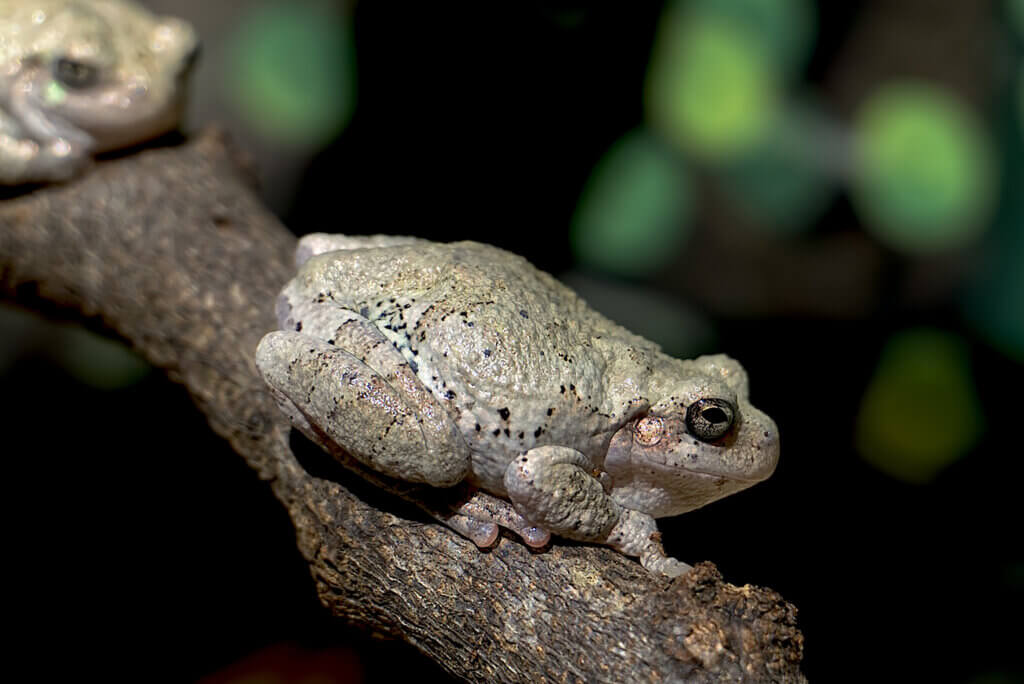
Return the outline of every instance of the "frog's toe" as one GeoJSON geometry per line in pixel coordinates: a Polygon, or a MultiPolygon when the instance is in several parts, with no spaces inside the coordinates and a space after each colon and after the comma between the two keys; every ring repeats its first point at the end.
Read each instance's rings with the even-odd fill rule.
{"type": "Polygon", "coordinates": [[[688,572],[693,568],[689,565],[672,557],[654,555],[652,556],[641,557],[641,564],[651,572],[665,575],[672,578],[680,576],[688,572]]]}
{"type": "Polygon", "coordinates": [[[491,546],[496,542],[499,532],[499,526],[495,523],[456,513],[447,518],[445,522],[448,526],[463,536],[471,540],[480,548],[486,548],[491,546]]]}
{"type": "MultiPolygon", "coordinates": [[[[470,518],[480,525],[489,524],[495,526],[495,536],[499,526],[514,532],[530,547],[537,548],[545,546],[550,540],[550,533],[545,529],[535,525],[519,514],[509,502],[481,491],[474,491],[468,498],[462,501],[454,511],[454,517],[470,518]]],[[[484,546],[494,542],[492,538],[488,544],[477,544],[484,546]]],[[[472,538],[469,534],[462,532],[466,536],[472,538]]]]}
{"type": "Polygon", "coordinates": [[[551,535],[547,530],[536,526],[528,526],[528,527],[517,529],[517,533],[527,545],[533,548],[539,548],[544,546],[550,541],[551,535]]]}

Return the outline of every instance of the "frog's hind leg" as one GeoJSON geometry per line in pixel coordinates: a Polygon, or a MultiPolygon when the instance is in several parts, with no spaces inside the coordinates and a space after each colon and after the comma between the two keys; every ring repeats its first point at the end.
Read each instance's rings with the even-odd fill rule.
{"type": "Polygon", "coordinates": [[[368,467],[398,479],[441,487],[451,486],[465,479],[470,467],[468,447],[443,410],[431,403],[434,397],[421,395],[408,385],[416,380],[406,365],[407,377],[386,377],[350,352],[301,333],[281,331],[265,335],[257,350],[257,366],[296,425],[321,445],[336,444],[368,467]],[[302,420],[296,420],[295,411],[302,414],[302,420]]]}

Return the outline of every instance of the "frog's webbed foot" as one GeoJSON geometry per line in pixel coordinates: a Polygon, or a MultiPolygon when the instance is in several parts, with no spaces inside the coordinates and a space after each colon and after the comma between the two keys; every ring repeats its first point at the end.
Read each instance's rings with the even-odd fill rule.
{"type": "Polygon", "coordinates": [[[551,535],[548,531],[533,524],[520,515],[509,502],[481,491],[466,488],[463,496],[454,504],[449,496],[435,497],[416,501],[417,505],[436,519],[484,549],[491,546],[497,541],[500,528],[505,528],[516,534],[529,546],[535,548],[542,547],[548,543],[551,535]]]}
{"type": "Polygon", "coordinates": [[[658,556],[648,557],[641,557],[641,564],[650,571],[656,573],[665,575],[672,578],[680,576],[690,571],[693,567],[677,559],[663,555],[658,556]]]}
{"type": "Polygon", "coordinates": [[[691,566],[665,554],[655,520],[647,514],[630,509],[623,508],[621,516],[605,542],[613,548],[627,555],[638,556],[642,565],[650,571],[673,577],[681,575],[690,570],[691,566]]]}

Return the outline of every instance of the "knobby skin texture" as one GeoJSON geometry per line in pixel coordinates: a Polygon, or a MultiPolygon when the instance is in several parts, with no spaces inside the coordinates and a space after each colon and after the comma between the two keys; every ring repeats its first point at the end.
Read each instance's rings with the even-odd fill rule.
{"type": "Polygon", "coordinates": [[[314,234],[301,239],[298,249],[299,272],[283,290],[276,305],[280,330],[264,337],[257,351],[257,365],[296,427],[329,452],[342,450],[378,473],[444,488],[463,481],[495,496],[472,496],[439,518],[483,547],[493,543],[499,525],[520,534],[529,545],[542,545],[551,535],[605,544],[640,560],[650,570],[676,577],[691,567],[664,554],[653,518],[682,514],[759,482],[774,472],[780,448],[775,423],[749,403],[747,374],[737,362],[721,354],[685,361],[664,355],[656,344],[633,334],[593,310],[571,290],[516,255],[475,241],[441,244],[415,238],[314,234]]]}

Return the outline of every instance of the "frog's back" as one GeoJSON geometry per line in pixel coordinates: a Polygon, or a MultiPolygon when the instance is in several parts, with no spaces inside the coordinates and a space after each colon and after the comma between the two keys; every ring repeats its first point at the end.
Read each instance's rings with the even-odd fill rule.
{"type": "Polygon", "coordinates": [[[421,241],[416,243],[334,251],[312,257],[300,276],[317,279],[324,285],[344,283],[343,291],[334,293],[336,301],[344,298],[350,304],[366,305],[384,298],[401,298],[434,304],[439,308],[456,309],[456,314],[511,308],[517,313],[527,305],[541,306],[546,311],[556,308],[559,314],[577,318],[591,311],[579,297],[548,274],[537,269],[524,258],[493,246],[474,242],[440,243],[421,241]]]}
{"type": "Polygon", "coordinates": [[[390,333],[389,338],[409,336],[412,348],[430,347],[463,368],[503,365],[511,372],[521,359],[554,357],[563,365],[594,363],[597,355],[587,352],[595,339],[615,339],[653,351],[657,346],[623,329],[589,307],[578,295],[548,274],[536,268],[524,258],[493,246],[474,242],[436,243],[423,241],[405,245],[328,252],[312,257],[299,273],[305,289],[360,313],[390,333]]]}
{"type": "Polygon", "coordinates": [[[552,443],[599,451],[611,433],[641,407],[630,402],[638,395],[650,359],[659,354],[656,345],[634,335],[594,311],[572,291],[519,256],[488,245],[470,242],[446,244],[421,242],[406,246],[333,252],[312,258],[300,275],[313,295],[325,294],[334,301],[365,316],[402,352],[421,380],[452,414],[475,451],[492,454],[499,460],[539,444],[552,443]],[[610,364],[630,367],[626,374],[609,368],[610,364]],[[624,381],[637,391],[608,385],[624,381]]]}

